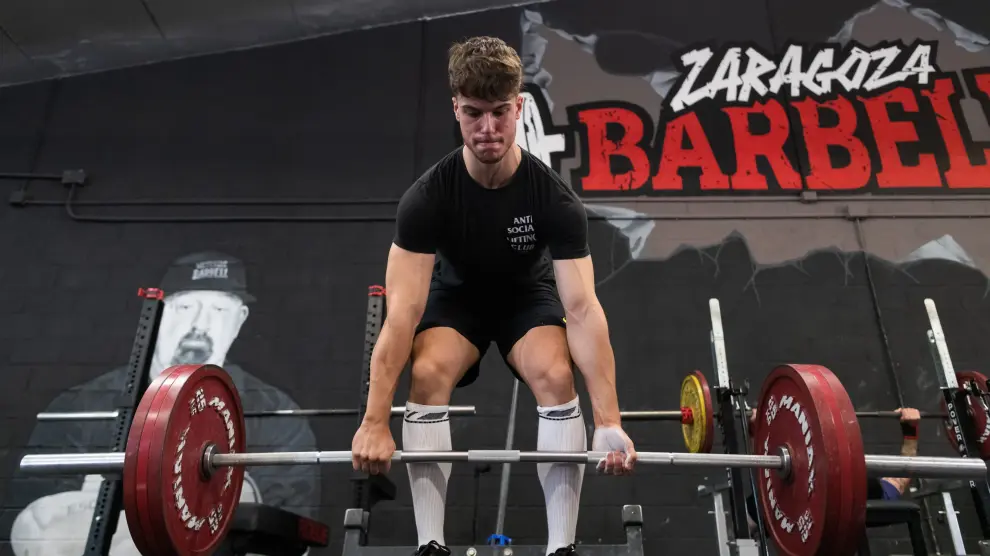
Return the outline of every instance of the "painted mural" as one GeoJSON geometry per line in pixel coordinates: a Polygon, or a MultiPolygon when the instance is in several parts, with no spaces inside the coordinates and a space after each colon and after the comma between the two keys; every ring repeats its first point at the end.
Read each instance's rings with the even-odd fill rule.
{"type": "MultiPolygon", "coordinates": [[[[159,286],[166,293],[160,326],[149,369],[149,382],[170,366],[188,364],[211,364],[223,367],[234,381],[246,412],[300,409],[289,393],[260,379],[228,356],[250,314],[250,305],[258,301],[249,290],[245,265],[238,257],[214,251],[200,251],[180,257],[169,265],[159,286]]],[[[9,530],[10,549],[15,556],[84,553],[103,477],[98,475],[27,478],[21,475],[11,482],[6,503],[19,508],[9,530]]],[[[320,502],[320,470],[312,466],[256,467],[246,473],[240,501],[267,504],[310,516],[320,502]]],[[[31,433],[26,449],[27,453],[82,453],[107,451],[115,431],[115,421],[39,421],[31,433]]],[[[125,364],[63,392],[45,406],[44,413],[106,411],[125,388],[129,367],[125,364]]],[[[246,432],[256,450],[317,450],[315,436],[307,419],[274,420],[248,419],[246,432]]],[[[140,556],[121,511],[109,554],[116,556],[140,556]]]]}
{"type": "Polygon", "coordinates": [[[527,79],[526,110],[520,125],[521,144],[553,165],[601,216],[630,231],[636,257],[667,257],[684,244],[711,245],[737,231],[747,238],[756,257],[765,264],[798,258],[811,249],[858,250],[868,243],[870,251],[894,263],[934,256],[990,271],[990,248],[981,222],[973,220],[917,218],[907,227],[861,213],[865,237],[857,242],[852,225],[826,219],[807,224],[760,218],[761,212],[807,220],[814,213],[796,203],[775,208],[759,199],[813,192],[821,200],[856,197],[865,200],[884,194],[911,213],[921,204],[903,197],[974,195],[990,189],[990,10],[975,3],[912,4],[896,0],[871,3],[844,0],[800,12],[771,1],[769,15],[762,4],[743,2],[730,7],[704,0],[700,3],[720,17],[695,17],[696,11],[644,11],[633,2],[620,2],[605,15],[587,3],[530,6],[520,12],[521,45],[527,79]],[[650,204],[651,199],[669,200],[674,197],[747,199],[765,210],[715,210],[702,203],[687,210],[670,203],[650,204]]]}
{"type": "Polygon", "coordinates": [[[990,54],[986,8],[967,3],[968,17],[957,21],[930,9],[890,0],[848,14],[828,34],[809,30],[802,23],[775,27],[780,36],[771,41],[765,20],[726,36],[718,27],[732,18],[709,21],[672,17],[669,12],[637,13],[628,2],[609,17],[597,18],[560,8],[535,6],[521,12],[522,44],[532,112],[526,143],[548,160],[585,196],[626,194],[637,195],[778,193],[799,190],[823,192],[889,192],[986,189],[990,148],[990,54]]]}

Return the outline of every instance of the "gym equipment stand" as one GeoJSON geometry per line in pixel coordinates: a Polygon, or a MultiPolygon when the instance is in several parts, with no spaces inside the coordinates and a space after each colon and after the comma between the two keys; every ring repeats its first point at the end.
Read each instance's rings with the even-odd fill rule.
{"type": "MultiPolygon", "coordinates": [[[[968,390],[959,388],[938,315],[933,301],[926,298],[925,303],[931,327],[927,332],[930,351],[948,411],[948,418],[956,434],[961,457],[979,457],[974,426],[966,411],[959,411],[954,408],[966,407],[968,390]]],[[[718,547],[720,556],[757,554],[756,541],[749,538],[745,505],[745,494],[742,488],[742,469],[730,469],[729,483],[709,486],[699,485],[699,495],[712,495],[718,547]],[[722,497],[728,489],[730,496],[730,506],[733,517],[735,540],[729,540],[726,510],[722,497]]],[[[731,416],[739,415],[743,428],[743,438],[749,453],[748,404],[738,402],[739,393],[733,390],[729,382],[725,359],[724,338],[718,300],[710,299],[712,325],[711,342],[719,386],[713,387],[720,406],[718,420],[727,452],[739,446],[731,416]]],[[[990,489],[986,481],[973,481],[969,483],[984,538],[990,537],[987,518],[990,507],[990,489]]],[[[956,554],[965,554],[957,518],[949,493],[942,492],[946,509],[945,516],[950,529],[956,554]]],[[[758,524],[762,543],[758,548],[765,555],[766,545],[762,524],[758,524]]],[[[988,402],[976,392],[977,399],[986,406],[988,402]]],[[[981,551],[988,550],[985,542],[981,542],[981,551]]]]}
{"type": "MultiPolygon", "coordinates": [[[[973,416],[966,409],[970,399],[975,399],[986,412],[987,401],[979,389],[970,389],[969,385],[960,387],[951,359],[936,307],[932,299],[925,299],[924,303],[930,326],[926,332],[930,352],[947,412],[945,418],[954,433],[960,458],[981,458],[973,416]]],[[[920,508],[912,509],[913,501],[923,501],[928,497],[940,493],[945,509],[943,515],[949,530],[953,546],[953,554],[965,555],[966,551],[950,491],[964,483],[957,481],[941,481],[934,487],[925,487],[906,493],[901,500],[894,502],[872,500],[868,502],[868,512],[878,511],[878,516],[874,521],[876,526],[907,524],[911,535],[911,543],[915,554],[927,554],[927,548],[915,512],[920,512],[920,508]]],[[[974,505],[984,539],[988,536],[987,516],[990,500],[990,485],[985,481],[969,480],[968,484],[974,500],[974,505]]],[[[865,538],[859,552],[867,556],[870,552],[868,542],[865,538]]],[[[990,552],[990,548],[985,541],[980,541],[981,555],[990,552]]],[[[868,513],[868,527],[871,520],[868,513]]]]}
{"type": "MultiPolygon", "coordinates": [[[[924,302],[930,325],[927,334],[929,349],[938,378],[945,405],[948,411],[948,421],[956,437],[956,442],[960,456],[966,458],[980,458],[978,435],[971,416],[967,410],[968,400],[971,395],[987,410],[988,401],[978,388],[971,393],[968,387],[960,388],[934,301],[926,298],[924,302]]],[[[974,505],[984,541],[980,543],[981,553],[990,551],[985,540],[990,538],[990,523],[988,523],[988,510],[990,510],[990,484],[986,481],[969,480],[968,484],[974,501],[974,505]]],[[[943,500],[945,504],[945,518],[952,533],[954,548],[957,554],[965,554],[957,517],[949,493],[943,491],[943,500]]]]}
{"type": "MultiPolygon", "coordinates": [[[[360,396],[356,426],[360,427],[367,409],[367,402],[370,389],[372,353],[382,328],[386,309],[386,292],[384,287],[375,285],[369,287],[366,320],[360,396]]],[[[367,513],[380,501],[391,501],[395,499],[396,485],[384,474],[373,475],[357,471],[352,474],[352,498],[351,507],[367,513]]],[[[362,543],[367,543],[368,526],[362,530],[362,543]]]]}
{"type": "MultiPolygon", "coordinates": [[[[748,525],[744,471],[748,476],[750,485],[756,485],[753,469],[745,471],[740,468],[727,468],[728,483],[724,484],[698,487],[701,494],[712,495],[719,556],[767,556],[767,542],[761,511],[756,514],[757,538],[752,538],[748,525]],[[728,518],[723,497],[724,491],[728,491],[733,535],[730,539],[728,518]]],[[[717,376],[717,385],[713,387],[713,401],[719,408],[716,414],[718,427],[722,435],[723,452],[727,454],[749,454],[751,450],[748,415],[749,406],[745,403],[746,390],[733,387],[728,373],[725,340],[719,302],[713,298],[709,302],[712,325],[710,335],[713,363],[717,376]],[[737,417],[742,429],[741,438],[736,428],[737,417]]]]}
{"type": "MultiPolygon", "coordinates": [[[[924,301],[930,324],[927,333],[930,351],[948,412],[948,420],[956,435],[960,457],[980,457],[975,427],[967,411],[956,408],[966,408],[969,395],[974,395],[985,411],[989,403],[984,394],[959,387],[935,305],[931,298],[924,301]]],[[[740,524],[747,524],[744,493],[741,484],[741,469],[730,469],[730,483],[710,486],[699,485],[699,495],[712,495],[719,552],[720,556],[757,554],[755,544],[740,524]],[[736,539],[730,541],[722,495],[727,489],[730,494],[730,504],[734,518],[736,539]]],[[[713,298],[710,302],[713,325],[711,335],[713,352],[719,383],[714,389],[720,405],[719,426],[723,434],[723,443],[727,448],[738,447],[731,416],[739,414],[743,429],[743,436],[748,454],[749,444],[747,405],[738,403],[739,395],[729,384],[725,362],[724,339],[718,301],[713,298]]],[[[988,513],[990,506],[990,485],[985,481],[969,480],[969,485],[984,539],[989,538],[988,513]]],[[[949,492],[941,492],[946,510],[944,514],[951,533],[956,554],[965,554],[957,517],[949,492]]],[[[990,544],[986,540],[979,542],[981,554],[990,554],[990,544]]],[[[765,554],[766,547],[765,538],[760,548],[765,554]]],[[[915,498],[927,495],[918,493],[915,498]]]]}
{"type": "MultiPolygon", "coordinates": [[[[495,532],[486,539],[490,546],[503,546],[511,544],[511,539],[504,534],[504,525],[507,508],[508,495],[511,476],[511,463],[503,463],[500,479],[500,487],[495,532]]],[[[505,447],[506,451],[513,449],[518,402],[519,380],[514,378],[508,420],[505,447]]],[[[475,499],[475,506],[479,502],[475,499]]]]}
{"type": "MultiPolygon", "coordinates": [[[[156,342],[164,304],[164,293],[156,288],[140,288],[137,295],[144,299],[140,312],[137,329],[129,360],[125,388],[115,403],[117,412],[113,442],[110,452],[124,452],[134,412],[149,383],[148,379],[154,346],[156,342]]],[[[84,556],[104,556],[109,554],[112,539],[116,531],[119,516],[123,508],[122,475],[103,479],[95,505],[84,556]]]]}

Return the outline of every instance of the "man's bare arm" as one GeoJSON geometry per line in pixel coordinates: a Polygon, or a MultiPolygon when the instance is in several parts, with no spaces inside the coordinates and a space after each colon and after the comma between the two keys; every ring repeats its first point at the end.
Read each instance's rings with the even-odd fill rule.
{"type": "MultiPolygon", "coordinates": [[[[918,426],[920,419],[920,413],[917,409],[911,408],[899,408],[896,410],[900,415],[900,420],[903,438],[900,453],[901,456],[916,456],[918,453],[918,426]]],[[[900,493],[904,493],[910,485],[912,479],[908,477],[885,477],[884,480],[894,485],[900,493]]]]}
{"type": "Polygon", "coordinates": [[[372,354],[370,386],[365,422],[377,424],[389,423],[392,403],[399,379],[411,352],[415,329],[422,317],[428,296],[435,255],[416,253],[401,248],[393,244],[389,253],[386,274],[386,297],[387,315],[372,354]]]}
{"type": "Polygon", "coordinates": [[[615,364],[605,313],[596,295],[592,260],[590,256],[577,259],[555,260],[553,264],[559,293],[565,310],[567,335],[571,356],[583,375],[590,396],[596,426],[619,426],[621,421],[616,389],[615,364]]]}
{"type": "MultiPolygon", "coordinates": [[[[916,438],[913,439],[905,437],[902,442],[900,454],[902,456],[916,456],[918,453],[918,442],[916,438]]],[[[902,495],[909,487],[913,479],[909,477],[885,477],[882,479],[895,486],[902,495]]]]}
{"type": "MultiPolygon", "coordinates": [[[[912,439],[905,437],[902,442],[900,454],[902,456],[916,456],[918,453],[918,442],[916,438],[912,439]]],[[[912,478],[908,477],[886,477],[883,479],[892,484],[902,494],[906,491],[912,482],[912,478]]]]}

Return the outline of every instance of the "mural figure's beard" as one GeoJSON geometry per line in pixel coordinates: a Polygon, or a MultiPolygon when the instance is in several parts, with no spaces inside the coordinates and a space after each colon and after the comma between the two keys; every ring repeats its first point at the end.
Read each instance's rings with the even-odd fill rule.
{"type": "Polygon", "coordinates": [[[181,339],[173,356],[171,363],[173,365],[188,364],[203,364],[213,355],[213,343],[210,337],[204,333],[200,332],[190,332],[181,339]]]}

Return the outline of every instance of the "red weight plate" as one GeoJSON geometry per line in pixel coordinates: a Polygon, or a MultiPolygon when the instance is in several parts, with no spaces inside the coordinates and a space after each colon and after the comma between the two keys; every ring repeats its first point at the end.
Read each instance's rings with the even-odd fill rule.
{"type": "Polygon", "coordinates": [[[157,446],[154,434],[161,427],[165,426],[167,417],[163,410],[169,402],[168,397],[176,382],[183,377],[182,370],[186,367],[196,368],[190,365],[170,367],[161,373],[167,376],[153,402],[149,413],[144,423],[138,461],[138,471],[139,487],[136,491],[138,506],[144,508],[139,518],[150,549],[144,556],[157,556],[170,555],[168,539],[160,534],[155,527],[155,512],[160,496],[155,489],[155,480],[151,474],[155,462],[157,446]]]}
{"type": "MultiPolygon", "coordinates": [[[[149,500],[156,501],[148,506],[148,518],[149,526],[159,543],[155,553],[145,556],[176,556],[178,548],[170,539],[168,529],[162,526],[166,518],[167,500],[162,498],[163,494],[174,498],[174,491],[164,491],[161,487],[163,481],[170,471],[169,467],[170,463],[174,464],[175,451],[170,451],[161,448],[165,432],[171,425],[170,419],[180,391],[190,377],[199,367],[198,365],[185,365],[177,368],[176,378],[161,398],[159,420],[149,434],[150,446],[147,469],[149,500]]],[[[176,488],[172,483],[171,488],[176,488]]]]}
{"type": "MultiPolygon", "coordinates": [[[[978,446],[981,457],[985,459],[990,458],[990,417],[983,408],[982,404],[974,403],[973,396],[967,396],[967,411],[972,417],[974,428],[978,438],[978,446]]],[[[976,371],[959,371],[956,375],[960,388],[964,388],[964,383],[975,381],[977,388],[981,391],[986,392],[987,377],[976,371]]],[[[959,447],[955,433],[948,420],[942,420],[950,443],[958,453],[959,447]]],[[[943,397],[942,406],[944,411],[949,412],[943,397]]]]}
{"type": "Polygon", "coordinates": [[[840,380],[826,367],[814,365],[803,365],[804,370],[815,372],[828,383],[832,395],[830,404],[838,408],[841,420],[834,423],[839,448],[844,451],[839,461],[847,463],[846,471],[842,473],[843,484],[841,488],[844,494],[841,521],[844,533],[838,536],[843,542],[836,550],[835,554],[856,554],[865,531],[867,492],[867,475],[864,446],[855,408],[840,380]]]}
{"type": "Polygon", "coordinates": [[[151,405],[162,384],[163,377],[159,376],[149,385],[138,404],[131,423],[125,450],[125,459],[122,477],[123,494],[122,501],[128,528],[131,538],[139,552],[143,554],[148,550],[148,544],[140,522],[140,510],[137,504],[138,474],[138,454],[144,421],[150,410],[151,405]]]}
{"type": "Polygon", "coordinates": [[[844,477],[851,463],[842,459],[848,453],[839,448],[835,424],[842,423],[842,410],[835,404],[830,386],[818,373],[806,370],[799,366],[784,365],[774,369],[763,384],[756,417],[755,452],[767,455],[777,455],[779,447],[787,447],[791,461],[790,476],[784,477],[777,471],[766,469],[759,473],[758,491],[765,520],[780,554],[791,556],[841,556],[842,535],[849,534],[842,519],[843,508],[852,505],[845,501],[850,494],[843,489],[844,477]]]}
{"type": "Polygon", "coordinates": [[[163,540],[169,556],[205,556],[211,554],[226,535],[240,497],[244,476],[244,467],[224,467],[216,469],[208,479],[202,472],[203,453],[208,445],[213,444],[218,453],[243,452],[245,445],[243,412],[237,391],[229,376],[220,367],[205,366],[187,366],[176,371],[176,381],[171,385],[160,410],[161,415],[152,434],[153,441],[148,469],[149,494],[157,503],[150,507],[151,520],[157,537],[163,540]]]}
{"type": "Polygon", "coordinates": [[[713,404],[710,389],[707,380],[702,372],[695,370],[694,374],[700,383],[703,394],[703,399],[705,407],[705,441],[700,451],[702,453],[710,453],[712,449],[714,437],[714,418],[715,408],[713,404]]]}
{"type": "Polygon", "coordinates": [[[145,425],[149,417],[155,416],[159,402],[159,396],[165,394],[173,379],[170,375],[170,369],[166,369],[149,384],[136,409],[130,427],[125,452],[125,462],[123,474],[123,505],[130,535],[135,546],[141,554],[151,554],[151,548],[156,544],[152,536],[152,532],[147,529],[146,524],[147,505],[146,500],[147,481],[145,477],[146,457],[141,445],[145,425]]]}

